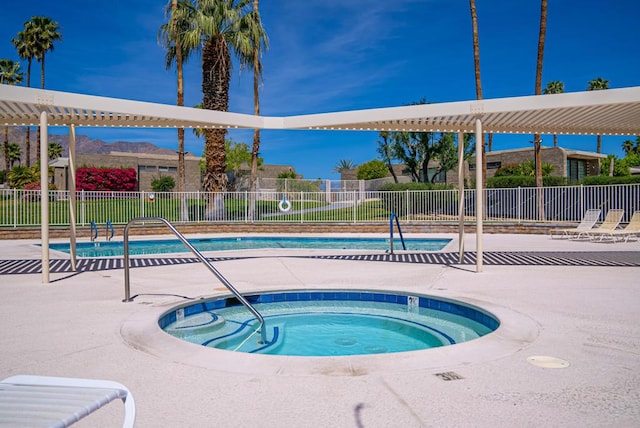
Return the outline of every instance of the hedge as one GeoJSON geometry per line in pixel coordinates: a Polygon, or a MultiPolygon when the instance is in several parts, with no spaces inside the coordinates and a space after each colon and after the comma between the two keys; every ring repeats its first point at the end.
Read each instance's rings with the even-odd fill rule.
{"type": "MultiPolygon", "coordinates": [[[[487,178],[486,188],[506,188],[529,187],[536,187],[536,178],[533,176],[504,176],[487,178]]],[[[543,186],[547,187],[558,186],[563,186],[567,185],[567,181],[566,177],[554,176],[543,176],[543,186]]]]}

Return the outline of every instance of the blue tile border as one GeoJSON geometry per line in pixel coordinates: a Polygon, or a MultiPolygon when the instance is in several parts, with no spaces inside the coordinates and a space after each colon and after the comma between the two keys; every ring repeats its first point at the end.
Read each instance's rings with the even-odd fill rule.
{"type": "MultiPolygon", "coordinates": [[[[349,290],[343,291],[333,290],[331,291],[296,291],[255,294],[244,296],[251,304],[299,301],[370,301],[403,305],[407,305],[409,294],[402,294],[386,293],[363,290],[349,290]]],[[[418,306],[460,316],[475,321],[493,331],[497,329],[500,324],[499,320],[487,312],[460,302],[444,299],[419,295],[411,295],[419,298],[418,306]]],[[[184,306],[185,316],[227,307],[241,305],[235,297],[225,297],[206,301],[184,306]]],[[[164,329],[168,325],[176,321],[175,309],[159,318],[159,326],[164,329]]]]}

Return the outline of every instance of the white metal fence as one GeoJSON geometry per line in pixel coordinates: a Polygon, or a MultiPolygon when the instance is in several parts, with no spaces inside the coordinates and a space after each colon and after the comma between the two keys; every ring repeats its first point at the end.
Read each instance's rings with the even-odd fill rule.
{"type": "MultiPolygon", "coordinates": [[[[282,222],[311,223],[371,223],[388,222],[390,213],[395,212],[402,222],[455,222],[458,218],[458,190],[408,191],[369,191],[362,189],[339,191],[330,189],[322,191],[291,190],[248,192],[229,192],[214,194],[199,192],[176,193],[120,192],[77,192],[76,221],[77,225],[106,224],[108,220],[113,224],[125,224],[132,218],[146,216],[160,216],[172,222],[234,222],[257,223],[282,222]]],[[[542,188],[484,189],[485,208],[484,217],[487,222],[558,222],[579,221],[586,210],[592,208],[602,208],[602,219],[609,209],[616,208],[625,210],[623,222],[628,221],[635,210],[640,210],[640,184],[627,185],[550,187],[542,188]],[[543,199],[544,212],[539,212],[538,197],[543,199]]],[[[0,228],[40,226],[40,191],[0,189],[0,228]]],[[[51,225],[68,225],[70,221],[69,195],[67,191],[49,191],[49,216],[51,225]]],[[[464,192],[465,205],[464,212],[466,222],[475,220],[475,190],[469,189],[464,192]]]]}

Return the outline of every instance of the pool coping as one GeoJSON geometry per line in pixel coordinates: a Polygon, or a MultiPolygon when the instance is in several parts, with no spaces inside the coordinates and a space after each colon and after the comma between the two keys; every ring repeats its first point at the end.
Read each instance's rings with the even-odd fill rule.
{"type": "MultiPolygon", "coordinates": [[[[126,319],[121,326],[120,333],[127,345],[163,360],[214,370],[245,374],[355,376],[376,373],[404,372],[417,370],[454,369],[458,367],[502,358],[522,350],[534,342],[539,333],[539,325],[526,315],[493,303],[434,291],[428,294],[418,293],[422,296],[456,300],[488,311],[499,319],[501,325],[494,332],[468,342],[425,350],[386,354],[327,357],[311,357],[260,355],[234,352],[201,346],[183,341],[164,332],[157,323],[161,316],[182,304],[184,300],[174,300],[153,306],[147,310],[137,312],[126,319]]],[[[275,290],[260,289],[246,290],[243,294],[256,294],[275,291],[301,291],[295,287],[275,290]]],[[[383,293],[416,293],[399,290],[374,290],[383,293]]],[[[216,293],[206,297],[226,297],[227,293],[216,293]]],[[[326,290],[331,288],[307,288],[305,291],[326,290]]]]}

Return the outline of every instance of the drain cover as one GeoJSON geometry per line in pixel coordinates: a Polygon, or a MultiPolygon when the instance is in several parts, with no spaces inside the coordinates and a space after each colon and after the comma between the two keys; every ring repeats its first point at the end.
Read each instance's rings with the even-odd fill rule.
{"type": "Polygon", "coordinates": [[[566,368],[570,366],[570,364],[568,361],[558,358],[547,356],[532,356],[527,358],[527,362],[533,365],[544,368],[566,368]]]}
{"type": "Polygon", "coordinates": [[[441,373],[437,373],[434,375],[445,381],[449,381],[456,380],[464,379],[462,376],[454,372],[445,372],[441,373]]]}

